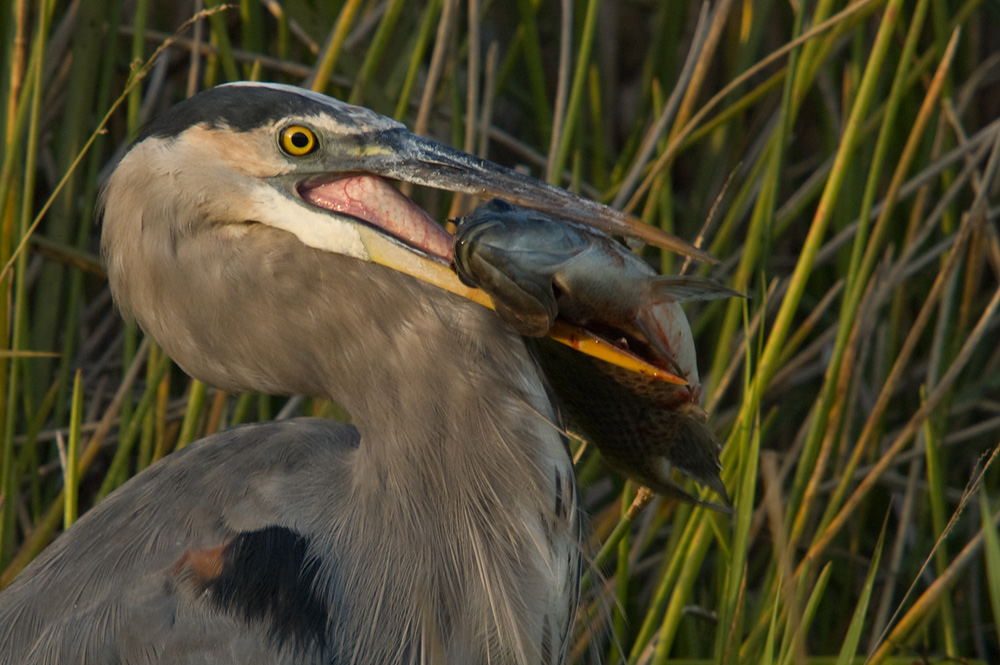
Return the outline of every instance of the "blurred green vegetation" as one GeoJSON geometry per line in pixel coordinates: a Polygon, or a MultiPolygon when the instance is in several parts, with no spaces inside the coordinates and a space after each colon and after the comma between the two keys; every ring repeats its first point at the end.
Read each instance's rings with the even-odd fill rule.
{"type": "MultiPolygon", "coordinates": [[[[0,341],[0,582],[5,584],[65,526],[101,496],[170,451],[230,424],[296,413],[336,416],[336,406],[307,400],[224,394],[189,379],[115,313],[103,275],[94,203],[109,165],[149,117],[202,88],[237,78],[302,84],[401,119],[417,131],[611,203],[690,240],[698,238],[723,262],[717,267],[683,265],[676,257],[649,255],[666,272],[697,270],[754,295],[749,302],[718,302],[688,309],[698,344],[707,406],[724,445],[724,478],[738,507],[734,518],[643,495],[604,468],[595,451],[581,445],[577,473],[591,525],[594,561],[578,619],[573,662],[802,663],[998,661],[1000,469],[990,463],[1000,443],[1000,246],[997,233],[1000,136],[1000,7],[995,0],[751,2],[564,1],[243,0],[228,6],[184,2],[11,0],[0,15],[3,149],[0,170],[0,341]]],[[[418,191],[414,197],[441,221],[472,204],[418,191]]]]}

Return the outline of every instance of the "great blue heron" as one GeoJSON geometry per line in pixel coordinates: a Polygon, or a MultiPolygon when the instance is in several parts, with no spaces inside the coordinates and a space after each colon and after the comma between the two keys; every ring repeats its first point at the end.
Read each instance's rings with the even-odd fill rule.
{"type": "Polygon", "coordinates": [[[241,427],[203,440],[143,472],[82,517],[0,594],[0,659],[5,663],[560,663],[566,654],[581,564],[573,471],[555,408],[524,341],[492,312],[450,292],[458,279],[445,268],[451,238],[381,177],[511,200],[605,228],[665,240],[601,206],[419,137],[389,119],[302,89],[270,84],[243,83],[218,87],[179,104],[150,125],[117,166],[104,191],[103,251],[115,301],[191,375],[223,389],[323,395],[345,406],[357,427],[309,418],[241,427]]]}

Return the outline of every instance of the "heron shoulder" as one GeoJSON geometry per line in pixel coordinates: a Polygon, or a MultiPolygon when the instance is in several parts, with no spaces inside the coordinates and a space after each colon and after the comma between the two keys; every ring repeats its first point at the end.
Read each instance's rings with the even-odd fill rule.
{"type": "Polygon", "coordinates": [[[320,644],[326,627],[309,609],[324,606],[313,591],[310,563],[309,516],[300,510],[288,487],[323,481],[328,494],[336,492],[337,469],[359,444],[359,434],[352,426],[319,419],[296,419],[237,427],[198,442],[158,462],[107,497],[43,552],[0,596],[0,652],[15,662],[31,662],[29,652],[41,662],[130,662],[129,645],[145,650],[151,643],[160,651],[186,648],[178,633],[194,627],[189,648],[197,650],[197,641],[232,640],[232,652],[250,654],[274,641],[271,631],[301,645],[320,644]],[[268,593],[268,584],[284,583],[298,581],[283,588],[284,594],[268,593]],[[109,650],[122,650],[119,660],[103,660],[109,650]],[[94,625],[106,626],[106,630],[92,631],[94,625]],[[221,624],[213,635],[212,624],[221,624]]]}

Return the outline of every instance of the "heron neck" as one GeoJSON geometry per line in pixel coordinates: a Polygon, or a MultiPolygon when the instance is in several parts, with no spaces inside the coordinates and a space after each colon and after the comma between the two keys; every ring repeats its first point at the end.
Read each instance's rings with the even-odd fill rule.
{"type": "Polygon", "coordinates": [[[351,465],[353,504],[367,509],[349,522],[366,536],[385,532],[387,549],[409,561],[433,561],[431,576],[416,568],[400,573],[396,562],[382,574],[388,579],[401,578],[408,598],[429,599],[430,606],[410,605],[400,611],[429,633],[439,633],[449,655],[448,662],[550,663],[561,650],[568,633],[545,634],[567,625],[575,602],[578,535],[572,465],[542,379],[521,338],[507,329],[494,313],[471,304],[444,298],[395,321],[379,356],[353,376],[361,381],[342,397],[362,436],[351,465]]]}
{"type": "Polygon", "coordinates": [[[525,475],[516,473],[517,468],[543,472],[547,479],[552,461],[566,459],[565,445],[557,428],[557,415],[547,395],[543,380],[521,337],[509,330],[493,313],[469,302],[445,302],[432,308],[411,309],[408,318],[399,320],[382,352],[357,375],[367,385],[354,385],[342,399],[363,436],[359,454],[360,481],[382,477],[402,486],[412,485],[441,491],[437,484],[477,475],[472,470],[498,467],[523,484],[525,475]]]}

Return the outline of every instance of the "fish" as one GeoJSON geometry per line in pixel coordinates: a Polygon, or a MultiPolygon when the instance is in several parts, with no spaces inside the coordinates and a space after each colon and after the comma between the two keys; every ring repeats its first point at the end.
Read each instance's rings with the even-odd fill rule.
{"type": "Polygon", "coordinates": [[[689,322],[680,302],[744,296],[740,293],[706,277],[657,274],[644,260],[615,239],[577,223],[494,198],[456,221],[452,266],[463,284],[486,292],[500,318],[516,332],[532,340],[536,356],[567,419],[595,444],[609,466],[657,492],[726,512],[733,511],[720,473],[719,444],[703,408],[695,348],[689,322]],[[682,379],[674,384],[626,370],[545,338],[560,320],[596,334],[682,379]],[[674,480],[674,469],[711,489],[725,501],[722,505],[697,499],[674,480]]]}

